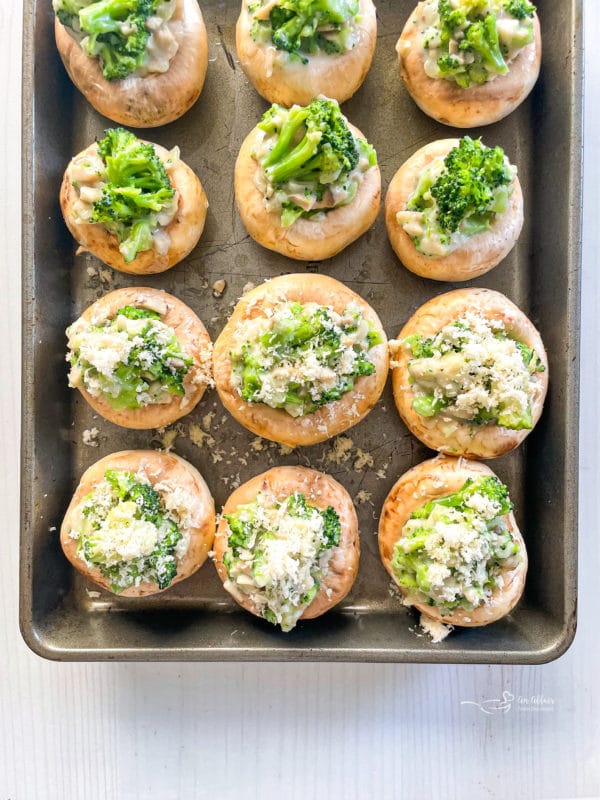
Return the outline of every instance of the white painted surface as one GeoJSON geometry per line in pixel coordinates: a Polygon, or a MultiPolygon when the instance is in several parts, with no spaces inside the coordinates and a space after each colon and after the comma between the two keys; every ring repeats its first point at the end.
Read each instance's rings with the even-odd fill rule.
{"type": "Polygon", "coordinates": [[[20,218],[19,187],[21,7],[16,1],[2,0],[0,7],[0,69],[4,88],[0,111],[0,237],[4,277],[0,315],[1,369],[0,536],[0,800],[111,800],[217,798],[305,800],[324,793],[350,800],[442,799],[481,800],[504,796],[513,800],[546,800],[600,797],[600,704],[597,691],[600,659],[596,604],[600,561],[600,433],[597,396],[600,391],[599,323],[600,295],[600,63],[596,55],[600,31],[600,4],[586,0],[588,56],[587,63],[585,219],[583,278],[581,494],[581,570],[579,631],[573,648],[557,663],[535,668],[336,665],[60,664],[45,662],[29,652],[19,637],[17,618],[19,351],[20,285],[20,218]],[[516,697],[506,712],[490,715],[460,701],[501,698],[504,691],[516,697]],[[543,696],[550,710],[537,710],[518,700],[543,696]]]}

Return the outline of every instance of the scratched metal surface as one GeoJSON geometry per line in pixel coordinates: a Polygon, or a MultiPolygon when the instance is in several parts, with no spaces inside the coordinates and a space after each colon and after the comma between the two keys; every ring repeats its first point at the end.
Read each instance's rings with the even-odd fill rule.
{"type": "MultiPolygon", "coordinates": [[[[166,433],[125,431],[95,416],[77,392],[67,390],[64,329],[85,307],[109,290],[134,284],[166,289],[193,307],[216,338],[244,286],[288,271],[321,271],[347,283],[377,309],[388,335],[394,336],[417,307],[434,295],[454,287],[417,278],[399,265],[388,243],[382,213],[371,231],[335,258],[322,264],[298,264],[261,248],[247,236],[233,204],[233,168],[239,145],[267,106],[246,80],[235,58],[234,32],[238,3],[209,0],[202,5],[210,38],[209,71],[200,102],[179,121],[146,135],[167,148],[179,144],[183,158],[200,175],[210,202],[206,229],[196,250],[181,264],[161,276],[139,279],[114,272],[90,256],[75,256],[75,246],[62,221],[57,198],[62,173],[69,160],[110,124],[93,110],[69,83],[54,47],[50,3],[32,0],[25,3],[24,129],[24,348],[21,570],[21,628],[28,645],[45,657],[69,660],[322,660],[540,663],[556,657],[569,645],[575,630],[576,570],[576,462],[579,299],[578,292],[581,131],[581,3],[538,2],[545,40],[542,76],[530,100],[503,122],[476,132],[489,144],[501,144],[519,168],[526,204],[526,225],[516,249],[495,271],[469,284],[499,289],[517,302],[541,329],[551,361],[551,391],[542,421],[520,450],[492,464],[510,488],[530,555],[530,569],[524,598],[513,615],[489,628],[458,631],[438,646],[415,634],[416,616],[401,606],[379,561],[376,533],[379,510],[390,487],[407,468],[432,455],[408,433],[396,414],[389,385],[376,408],[364,422],[347,433],[343,460],[332,459],[335,442],[285,453],[276,445],[258,441],[229,417],[210,390],[194,412],[166,433]],[[82,471],[95,460],[118,449],[160,447],[166,443],[201,470],[220,508],[232,487],[274,464],[304,464],[333,473],[357,500],[362,550],[359,576],[350,595],[336,609],[286,635],[239,609],[224,591],[209,561],[195,576],[163,594],[140,601],[109,596],[89,597],[86,583],[61,556],[57,528],[82,471]],[[96,426],[100,431],[98,447],[83,446],[81,432],[96,426]],[[224,295],[216,299],[210,287],[219,278],[228,281],[224,295]]],[[[343,108],[377,148],[385,187],[401,163],[421,145],[451,133],[419,112],[400,83],[394,46],[412,2],[384,0],[378,4],[379,38],[374,65],[359,93],[343,108]]]]}

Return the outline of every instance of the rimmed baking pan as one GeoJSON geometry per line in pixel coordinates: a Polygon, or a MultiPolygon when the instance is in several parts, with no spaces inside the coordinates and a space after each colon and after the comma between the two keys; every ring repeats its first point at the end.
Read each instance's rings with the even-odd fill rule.
{"type": "MultiPolygon", "coordinates": [[[[322,271],[347,283],[375,307],[391,337],[421,303],[453,286],[419,279],[400,266],[388,243],[382,214],[367,234],[334,259],[318,265],[293,262],[259,247],[245,233],[233,203],[233,165],[241,142],[267,106],[247,82],[235,58],[234,32],[239,2],[207,0],[202,4],[210,39],[209,72],[199,103],[178,122],[152,132],[152,139],[168,147],[179,144],[183,157],[201,177],[210,201],[208,222],[199,246],[186,261],[165,274],[142,279],[113,272],[88,255],[78,256],[59,212],[58,190],[67,161],[109,126],[71,85],[54,47],[52,5],[45,0],[25,0],[23,140],[23,401],[20,625],[25,641],[40,656],[60,660],[299,660],[542,664],[561,655],[573,639],[576,622],[576,577],[580,215],[582,136],[582,2],[537,2],[545,39],[541,78],[529,100],[505,121],[473,132],[489,144],[500,144],[518,167],[526,201],[526,226],[517,247],[497,269],[470,284],[498,289],[515,301],[540,328],[550,357],[551,389],[542,421],[519,450],[494,462],[493,467],[509,486],[529,552],[530,566],[524,599],[508,618],[487,628],[458,631],[438,645],[418,634],[416,616],[401,605],[377,556],[377,518],[387,491],[403,471],[432,454],[408,434],[395,411],[389,387],[373,413],[344,437],[322,445],[290,452],[253,437],[228,416],[210,391],[192,415],[165,432],[126,431],[96,417],[78,394],[67,389],[64,329],[88,305],[111,288],[147,284],[170,291],[195,309],[215,338],[245,286],[289,271],[322,271]],[[318,620],[304,622],[287,635],[241,611],[223,589],[210,562],[192,578],[159,596],[141,601],[100,594],[74,572],[60,551],[57,529],[82,471],[97,458],[125,447],[170,447],[196,465],[204,475],[220,507],[233,486],[273,464],[306,464],[332,473],[354,496],[359,515],[362,549],[359,576],[351,593],[339,607],[318,620]],[[98,430],[93,446],[84,444],[84,431],[98,430]],[[226,292],[216,297],[212,285],[223,278],[226,292]]],[[[412,8],[412,0],[381,0],[378,5],[379,38],[374,65],[362,88],[343,110],[377,148],[385,186],[401,163],[426,142],[453,134],[418,111],[401,84],[393,46],[412,8]]]]}

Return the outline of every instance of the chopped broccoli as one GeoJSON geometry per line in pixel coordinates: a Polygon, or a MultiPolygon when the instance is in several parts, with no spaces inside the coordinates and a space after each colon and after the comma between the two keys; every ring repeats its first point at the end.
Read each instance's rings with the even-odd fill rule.
{"type": "Polygon", "coordinates": [[[536,6],[526,0],[504,0],[503,7],[510,15],[517,19],[522,20],[528,17],[532,17],[536,10],[536,6]]]}
{"type": "Polygon", "coordinates": [[[429,31],[423,45],[428,50],[434,40],[438,76],[456,82],[461,88],[467,88],[473,84],[485,83],[492,77],[506,74],[509,69],[507,61],[515,55],[520,49],[533,40],[533,27],[531,19],[536,8],[526,0],[459,0],[458,4],[447,0],[438,0],[438,34],[433,37],[429,31]],[[512,16],[517,22],[516,26],[498,24],[498,14],[512,16]]]}
{"type": "Polygon", "coordinates": [[[142,142],[132,133],[121,128],[107,130],[104,137],[98,144],[98,152],[106,166],[106,184],[103,189],[102,197],[94,203],[91,221],[103,225],[119,239],[121,255],[127,263],[132,261],[138,253],[152,248],[152,232],[157,226],[156,215],[171,205],[174,197],[174,191],[164,166],[152,144],[142,142]]]}
{"type": "Polygon", "coordinates": [[[81,42],[82,49],[91,57],[98,58],[105,78],[110,81],[124,78],[143,65],[146,59],[146,48],[150,34],[146,26],[147,19],[155,13],[160,0],[53,0],[54,9],[61,23],[86,35],[81,42]]]}
{"type": "MultiPolygon", "coordinates": [[[[269,41],[279,50],[286,52],[304,63],[309,63],[306,54],[321,52],[329,54],[338,54],[350,49],[354,44],[351,34],[353,20],[357,18],[359,7],[359,0],[278,0],[270,10],[268,19],[254,18],[252,34],[256,40],[269,41]]],[[[258,2],[249,6],[249,12],[253,15],[262,9],[262,3],[258,2]]]]}
{"type": "Polygon", "coordinates": [[[124,316],[129,319],[141,319],[145,318],[152,319],[160,319],[160,314],[154,311],[140,307],[128,305],[128,306],[123,307],[117,311],[116,316],[124,316]]]}
{"type": "Polygon", "coordinates": [[[314,213],[312,206],[305,208],[292,200],[286,199],[288,194],[294,196],[300,184],[305,198],[322,201],[328,188],[334,185],[345,192],[339,201],[332,200],[330,206],[319,204],[319,210],[323,211],[351,201],[356,193],[356,182],[349,177],[358,166],[362,156],[365,170],[377,163],[376,151],[364,140],[355,138],[336,101],[325,98],[316,98],[306,107],[294,106],[289,110],[275,105],[265,113],[258,127],[267,134],[275,138],[274,147],[260,160],[268,182],[284,197],[282,204],[282,224],[286,226],[293,223],[299,216],[310,216],[314,213]]]}
{"type": "Polygon", "coordinates": [[[113,469],[106,471],[104,476],[114,492],[114,506],[134,503],[137,508],[135,518],[144,520],[153,524],[158,530],[158,540],[150,555],[132,560],[106,564],[105,544],[97,532],[101,527],[106,511],[100,513],[93,502],[92,492],[86,516],[93,521],[81,534],[78,545],[86,560],[98,567],[104,576],[109,579],[113,591],[118,593],[142,580],[156,581],[160,589],[167,588],[177,575],[177,560],[175,556],[175,548],[183,535],[176,523],[166,515],[158,492],[150,485],[137,480],[135,474],[127,471],[113,469]]]}
{"type": "Polygon", "coordinates": [[[426,175],[407,203],[407,210],[423,211],[435,204],[435,214],[437,225],[445,234],[453,234],[468,221],[469,228],[465,233],[472,235],[488,228],[496,214],[505,210],[513,178],[513,172],[506,162],[503,149],[497,146],[493,148],[487,147],[479,141],[466,136],[460,140],[459,145],[451,150],[444,160],[444,169],[434,182],[426,175]]]}
{"type": "Polygon", "coordinates": [[[233,369],[240,382],[239,391],[242,399],[250,403],[263,402],[275,408],[283,408],[293,416],[299,416],[313,412],[322,406],[339,399],[353,388],[358,377],[375,373],[375,367],[368,355],[368,350],[381,343],[381,336],[370,323],[365,342],[358,342],[353,346],[355,355],[350,366],[342,373],[340,365],[345,349],[342,343],[342,336],[356,330],[355,322],[336,327],[326,306],[315,310],[305,308],[300,302],[289,305],[289,313],[284,316],[275,317],[271,328],[257,340],[245,343],[238,354],[231,354],[233,369]],[[334,386],[323,390],[315,386],[314,380],[302,376],[303,365],[307,359],[325,369],[338,372],[334,386]],[[281,364],[297,368],[297,375],[280,396],[274,397],[264,385],[269,386],[272,369],[277,369],[281,364]]]}
{"type": "Polygon", "coordinates": [[[497,580],[502,568],[514,566],[520,558],[519,545],[506,523],[505,516],[512,508],[507,489],[495,476],[484,476],[475,480],[468,479],[457,492],[430,501],[415,511],[404,525],[402,535],[395,544],[392,560],[392,568],[399,585],[432,606],[436,606],[443,615],[458,609],[472,610],[489,599],[495,589],[502,584],[497,580]],[[462,548],[456,529],[476,534],[477,548],[462,548]]]}
{"type": "Polygon", "coordinates": [[[427,519],[435,506],[441,506],[454,508],[464,511],[468,506],[468,500],[476,494],[480,494],[498,505],[498,510],[493,517],[504,516],[512,510],[513,505],[509,498],[507,488],[496,476],[485,476],[476,480],[467,479],[459,491],[447,496],[433,499],[411,514],[411,519],[427,519]]]}

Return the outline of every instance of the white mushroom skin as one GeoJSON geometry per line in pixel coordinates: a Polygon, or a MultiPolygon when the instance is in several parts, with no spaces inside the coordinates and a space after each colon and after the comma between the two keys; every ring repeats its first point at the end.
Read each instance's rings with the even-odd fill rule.
{"type": "Polygon", "coordinates": [[[203,87],[208,64],[208,40],[202,14],[196,0],[175,0],[175,10],[169,24],[179,46],[166,72],[158,72],[145,75],[132,74],[121,80],[108,81],[104,78],[99,61],[89,56],[82,50],[77,37],[56,18],[55,23],[55,37],[58,50],[64,65],[73,83],[99,113],[120,124],[133,127],[148,128],[161,126],[180,118],[197,100],[203,87]]]}
{"type": "Polygon", "coordinates": [[[307,65],[298,60],[290,60],[285,52],[277,50],[272,44],[253,41],[251,33],[252,17],[248,10],[249,0],[242,0],[242,7],[236,29],[237,56],[244,72],[256,90],[268,101],[289,107],[295,103],[305,105],[320,94],[336,99],[341,103],[350,98],[361,86],[371,65],[376,46],[377,24],[375,9],[372,0],[360,0],[359,11],[360,18],[356,32],[357,41],[353,48],[339,55],[311,54],[307,65]]]}
{"type": "Polygon", "coordinates": [[[524,47],[510,63],[509,73],[483,84],[462,88],[453,81],[428,77],[424,65],[426,55],[422,45],[422,27],[419,23],[426,3],[421,1],[410,16],[396,46],[401,76],[410,95],[424,113],[441,123],[459,128],[469,128],[491,124],[502,119],[514,111],[529,95],[539,76],[542,48],[539,18],[534,14],[534,41],[524,47]]]}

